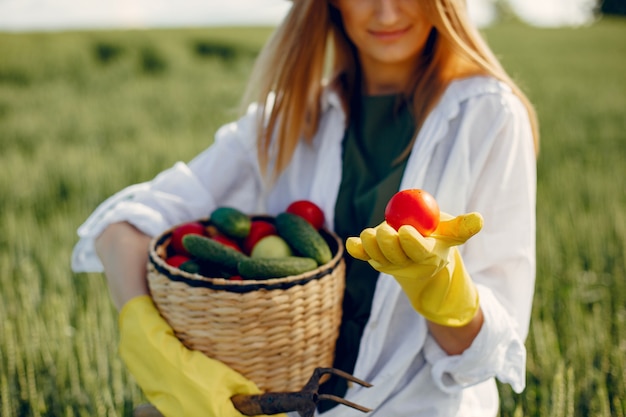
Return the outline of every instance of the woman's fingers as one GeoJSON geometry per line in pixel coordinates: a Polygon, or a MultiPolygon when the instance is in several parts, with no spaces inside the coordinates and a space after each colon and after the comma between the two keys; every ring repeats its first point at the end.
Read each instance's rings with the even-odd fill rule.
{"type": "Polygon", "coordinates": [[[353,257],[360,260],[365,261],[369,261],[371,258],[364,249],[362,243],[361,239],[356,237],[349,237],[346,241],[346,249],[349,254],[353,257]]]}
{"type": "Polygon", "coordinates": [[[370,261],[381,267],[388,265],[405,266],[412,261],[419,264],[425,264],[440,265],[450,247],[462,244],[481,230],[483,226],[483,218],[479,213],[473,212],[453,217],[443,212],[438,228],[430,237],[423,237],[414,227],[406,225],[401,227],[397,232],[391,226],[384,222],[374,228],[367,228],[362,231],[359,238],[351,237],[346,240],[346,249],[350,255],[357,259],[369,262],[370,261]]]}
{"type": "Polygon", "coordinates": [[[410,259],[417,263],[423,263],[428,259],[432,258],[435,241],[432,239],[423,237],[413,226],[404,225],[398,231],[399,241],[404,253],[406,253],[410,259]]]}
{"type": "Polygon", "coordinates": [[[405,253],[401,246],[398,232],[385,222],[376,228],[376,236],[379,247],[382,253],[389,262],[395,265],[399,265],[400,266],[408,264],[411,260],[405,253]]]}
{"type": "Polygon", "coordinates": [[[432,237],[449,246],[456,246],[464,243],[470,238],[476,234],[482,229],[484,222],[482,215],[476,212],[463,214],[450,219],[440,221],[439,225],[435,231],[431,236],[432,237]]]}
{"type": "Polygon", "coordinates": [[[370,258],[374,260],[381,265],[389,264],[389,262],[381,250],[378,243],[377,238],[377,233],[375,228],[366,228],[361,232],[360,236],[363,248],[370,258]]]}

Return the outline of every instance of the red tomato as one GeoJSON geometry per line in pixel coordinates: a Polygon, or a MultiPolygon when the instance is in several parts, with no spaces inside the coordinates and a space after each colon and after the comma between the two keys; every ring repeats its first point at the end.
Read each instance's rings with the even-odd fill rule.
{"type": "Polygon", "coordinates": [[[172,232],[170,244],[175,253],[189,256],[190,255],[184,247],[182,243],[182,239],[185,235],[190,234],[206,235],[205,227],[202,223],[198,222],[190,222],[179,225],[172,232]]]}
{"type": "Polygon", "coordinates": [[[242,252],[242,251],[239,245],[232,239],[223,235],[216,235],[212,237],[212,239],[221,243],[228,247],[229,247],[236,250],[240,252],[242,252]]]}
{"type": "Polygon", "coordinates": [[[319,206],[312,202],[308,200],[299,200],[290,204],[285,211],[299,216],[307,220],[317,231],[323,227],[325,221],[325,217],[324,213],[319,206]]]}
{"type": "Polygon", "coordinates": [[[242,244],[245,253],[250,254],[254,246],[258,241],[264,237],[271,235],[276,235],[277,233],[276,227],[271,223],[267,221],[261,220],[255,220],[251,222],[250,231],[248,235],[244,240],[242,244]]]}
{"type": "Polygon", "coordinates": [[[228,278],[228,279],[232,281],[243,281],[243,278],[239,275],[234,275],[228,278]]]}
{"type": "Polygon", "coordinates": [[[191,258],[185,255],[172,255],[166,259],[166,263],[170,265],[171,266],[178,268],[179,266],[185,262],[189,261],[191,258]]]}
{"type": "Polygon", "coordinates": [[[397,231],[403,225],[410,225],[414,227],[424,236],[428,236],[435,231],[439,223],[440,216],[440,212],[438,204],[434,197],[426,191],[417,189],[407,189],[397,193],[388,201],[385,211],[385,221],[397,231]]]}

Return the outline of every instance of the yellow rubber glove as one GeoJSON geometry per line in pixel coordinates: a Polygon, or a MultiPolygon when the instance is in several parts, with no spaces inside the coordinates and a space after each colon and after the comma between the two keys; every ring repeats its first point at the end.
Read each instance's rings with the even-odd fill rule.
{"type": "Polygon", "coordinates": [[[120,336],[119,352],[126,365],[150,402],[166,417],[239,417],[243,416],[233,405],[230,399],[234,394],[260,394],[255,384],[221,362],[210,358],[200,352],[187,349],[175,336],[172,329],[159,313],[150,296],[146,295],[134,298],[125,304],[119,316],[120,336]]]}
{"type": "Polygon", "coordinates": [[[462,244],[482,229],[483,219],[479,213],[470,213],[455,217],[442,213],[440,224],[434,233],[428,237],[423,237],[413,226],[404,225],[397,231],[385,222],[374,228],[363,229],[359,237],[351,237],[347,239],[346,246],[347,252],[353,257],[367,262],[378,271],[394,276],[408,297],[414,309],[430,321],[447,326],[458,327],[469,323],[478,311],[479,304],[477,291],[465,268],[461,257],[456,246],[462,244]]]}

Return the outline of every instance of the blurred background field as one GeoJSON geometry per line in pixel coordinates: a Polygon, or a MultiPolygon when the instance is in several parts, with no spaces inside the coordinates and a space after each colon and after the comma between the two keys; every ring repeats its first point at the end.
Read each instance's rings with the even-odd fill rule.
{"type": "MultiPolygon", "coordinates": [[[[211,143],[216,128],[238,116],[239,100],[258,49],[271,33],[271,28],[170,29],[0,34],[0,415],[4,417],[29,416],[127,416],[144,398],[117,356],[116,314],[110,302],[102,275],[71,273],[70,257],[78,226],[101,201],[124,186],[149,179],[178,160],[188,160],[211,143]]],[[[607,18],[583,28],[537,29],[517,23],[498,24],[483,31],[504,64],[536,104],[541,124],[542,143],[538,166],[538,260],[537,289],[529,338],[527,388],[521,396],[501,385],[502,416],[626,416],[626,41],[626,19],[607,18]]]]}

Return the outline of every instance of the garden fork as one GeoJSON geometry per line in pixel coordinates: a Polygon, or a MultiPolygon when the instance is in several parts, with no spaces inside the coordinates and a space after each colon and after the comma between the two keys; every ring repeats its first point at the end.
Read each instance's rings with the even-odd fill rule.
{"type": "Polygon", "coordinates": [[[365,387],[371,387],[372,385],[353,376],[343,371],[333,368],[316,368],[309,380],[301,390],[296,392],[268,392],[263,394],[253,395],[245,395],[239,394],[232,397],[231,400],[237,409],[243,414],[249,416],[253,416],[261,414],[271,415],[293,411],[297,411],[301,417],[313,417],[318,402],[322,400],[327,400],[348,406],[363,412],[370,412],[372,410],[336,396],[328,394],[319,394],[318,391],[322,376],[329,374],[335,375],[365,387]]]}

